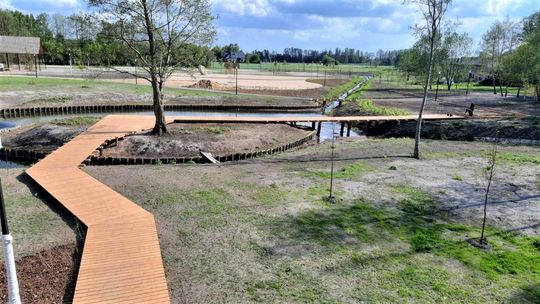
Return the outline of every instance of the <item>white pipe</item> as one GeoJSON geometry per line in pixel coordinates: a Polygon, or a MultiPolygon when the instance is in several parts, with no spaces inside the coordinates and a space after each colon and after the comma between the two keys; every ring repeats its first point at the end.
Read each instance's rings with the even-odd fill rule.
{"type": "Polygon", "coordinates": [[[13,240],[12,235],[8,234],[6,235],[2,235],[3,247],[4,256],[6,267],[8,283],[8,304],[20,304],[21,302],[19,292],[19,287],[17,279],[14,254],[12,242],[13,240]]]}

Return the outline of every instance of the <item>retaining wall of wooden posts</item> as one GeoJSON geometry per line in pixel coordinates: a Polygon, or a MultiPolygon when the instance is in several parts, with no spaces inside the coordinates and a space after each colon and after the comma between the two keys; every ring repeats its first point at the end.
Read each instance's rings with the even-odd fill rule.
{"type": "MultiPolygon", "coordinates": [[[[125,138],[116,138],[107,141],[98,148],[84,163],[86,165],[95,165],[99,166],[106,165],[125,165],[166,164],[196,163],[200,164],[205,163],[210,163],[207,159],[201,156],[195,157],[159,158],[126,157],[124,158],[98,156],[101,154],[101,150],[108,146],[124,139],[125,138]]],[[[236,161],[265,156],[289,150],[300,146],[314,139],[316,132],[312,131],[306,136],[293,142],[273,148],[263,150],[221,155],[214,155],[214,158],[221,162],[236,161]]]]}
{"type": "Polygon", "coordinates": [[[33,163],[38,161],[44,158],[48,153],[29,150],[22,149],[4,148],[0,148],[0,160],[7,161],[12,161],[28,163],[33,163]]]}
{"type": "MultiPolygon", "coordinates": [[[[30,116],[40,116],[64,114],[102,113],[113,112],[130,112],[149,111],[153,110],[152,104],[125,104],[123,105],[80,105],[60,106],[38,107],[31,107],[9,108],[0,109],[0,117],[5,118],[10,118],[30,116]]],[[[320,106],[316,105],[298,106],[249,105],[224,105],[202,104],[167,104],[164,106],[166,111],[200,111],[204,110],[221,111],[267,111],[269,112],[292,111],[320,110],[320,106]]]]}

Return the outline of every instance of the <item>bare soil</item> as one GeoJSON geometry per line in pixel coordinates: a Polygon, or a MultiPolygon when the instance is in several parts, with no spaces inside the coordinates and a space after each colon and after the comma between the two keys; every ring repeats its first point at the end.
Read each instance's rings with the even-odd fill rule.
{"type": "MultiPolygon", "coordinates": [[[[429,98],[425,109],[427,113],[442,114],[449,113],[457,115],[465,115],[465,110],[472,102],[476,106],[474,114],[479,117],[508,116],[527,116],[531,115],[536,116],[540,115],[540,106],[536,102],[513,96],[504,97],[488,92],[471,92],[467,95],[460,91],[448,91],[440,89],[438,95],[437,101],[434,101],[435,94],[434,90],[429,92],[429,98]]],[[[414,113],[418,112],[422,99],[422,91],[417,88],[410,88],[393,84],[384,81],[380,82],[375,79],[371,82],[371,87],[364,92],[363,98],[373,100],[376,105],[398,108],[414,113]]]]}
{"type": "Polygon", "coordinates": [[[7,148],[22,149],[40,152],[49,153],[68,142],[73,138],[86,130],[89,126],[62,126],[51,124],[37,125],[30,125],[14,129],[2,134],[2,145],[7,148]]]}
{"type": "MultiPolygon", "coordinates": [[[[79,258],[78,246],[74,243],[58,246],[40,252],[34,255],[20,258],[16,262],[16,267],[18,275],[20,292],[22,303],[41,303],[45,304],[54,303],[71,303],[73,299],[74,288],[79,258]]],[[[0,266],[0,290],[7,291],[7,281],[5,267],[3,263],[0,266]]],[[[7,293],[3,292],[0,295],[0,301],[7,304],[7,293]]]]}
{"type": "Polygon", "coordinates": [[[117,145],[104,150],[104,157],[195,157],[200,155],[200,151],[209,152],[215,155],[224,155],[243,152],[261,150],[283,145],[302,138],[308,134],[307,130],[300,129],[283,124],[175,124],[168,125],[169,134],[159,137],[147,133],[128,136],[117,145]]]}
{"type": "MultiPolygon", "coordinates": [[[[423,123],[422,130],[422,138],[435,139],[462,140],[472,141],[479,138],[519,139],[536,140],[540,140],[540,119],[536,118],[525,118],[523,119],[505,119],[483,120],[443,121],[427,121],[423,123]]],[[[416,129],[416,122],[407,122],[400,124],[384,124],[380,126],[369,129],[362,129],[369,135],[373,135],[387,137],[414,137],[416,129]]]]}

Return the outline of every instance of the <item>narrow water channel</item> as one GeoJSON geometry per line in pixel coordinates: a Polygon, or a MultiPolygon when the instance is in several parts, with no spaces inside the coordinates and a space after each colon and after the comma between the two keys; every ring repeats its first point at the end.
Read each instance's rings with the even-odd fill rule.
{"type": "MultiPolygon", "coordinates": [[[[323,114],[311,112],[297,112],[291,113],[263,112],[234,111],[166,111],[166,116],[217,117],[215,116],[234,117],[277,117],[281,116],[298,117],[323,117],[323,114]]],[[[102,117],[113,113],[84,113],[82,114],[75,114],[36,116],[23,117],[6,119],[0,122],[0,141],[2,136],[2,133],[12,128],[52,121],[58,119],[63,119],[71,117],[87,116],[102,117]]],[[[323,122],[321,130],[321,141],[331,140],[333,131],[335,136],[339,136],[340,124],[328,122],[323,122]]],[[[10,168],[21,167],[21,165],[12,162],[0,161],[0,168],[10,168]]],[[[145,111],[143,112],[122,112],[123,115],[153,115],[153,111],[145,111]]],[[[352,130],[351,131],[350,137],[356,137],[363,136],[352,130]]],[[[311,123],[302,123],[299,125],[311,126],[311,123]]]]}

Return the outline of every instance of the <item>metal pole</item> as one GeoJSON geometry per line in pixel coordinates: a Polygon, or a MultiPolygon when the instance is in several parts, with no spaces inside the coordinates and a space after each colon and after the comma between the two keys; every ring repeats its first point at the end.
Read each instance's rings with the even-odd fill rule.
{"type": "Polygon", "coordinates": [[[6,216],[4,200],[2,188],[1,179],[0,180],[0,218],[2,233],[2,238],[4,257],[7,276],[8,286],[8,303],[13,304],[20,304],[21,302],[19,292],[19,287],[16,272],[15,260],[13,248],[13,239],[9,232],[9,228],[6,216]]]}
{"type": "Polygon", "coordinates": [[[436,88],[435,101],[437,101],[438,97],[439,84],[440,72],[439,73],[439,78],[436,79],[436,88]]]}
{"type": "Polygon", "coordinates": [[[235,67],[235,95],[238,95],[238,67],[235,67]]]}
{"type": "Polygon", "coordinates": [[[335,124],[336,123],[332,122],[332,144],[331,148],[332,152],[331,153],[331,167],[330,186],[330,190],[328,200],[331,202],[333,199],[333,183],[334,163],[334,152],[335,146],[334,148],[335,138],[334,134],[335,130],[335,124]]]}
{"type": "Polygon", "coordinates": [[[35,71],[35,77],[38,78],[38,73],[37,60],[36,56],[34,53],[34,57],[35,71]]]}
{"type": "Polygon", "coordinates": [[[466,95],[470,94],[469,93],[469,87],[472,74],[472,71],[469,71],[468,78],[467,86],[466,95]]]}

